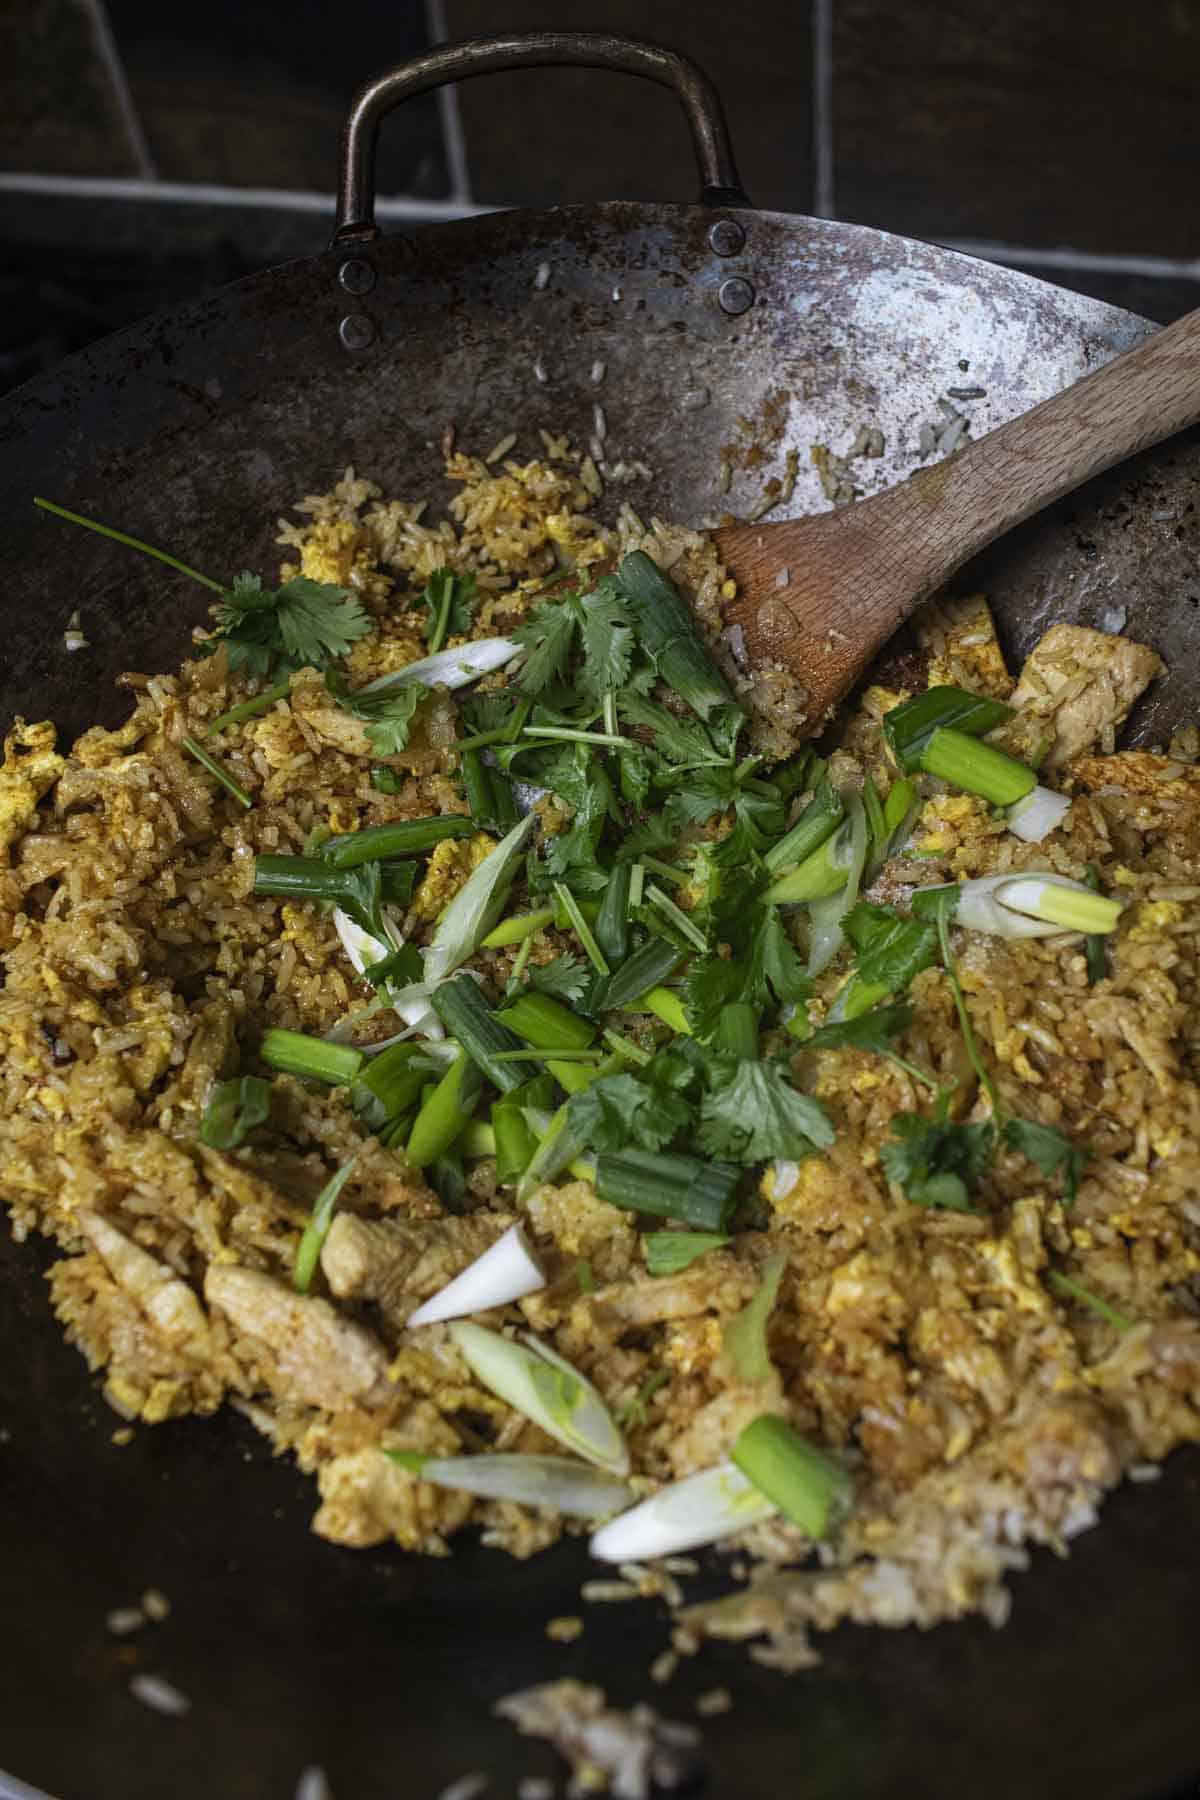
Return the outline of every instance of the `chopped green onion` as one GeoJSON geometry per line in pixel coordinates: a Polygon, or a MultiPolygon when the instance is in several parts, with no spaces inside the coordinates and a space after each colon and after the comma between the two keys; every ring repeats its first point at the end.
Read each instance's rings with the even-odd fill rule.
{"type": "Polygon", "coordinates": [[[652,938],[616,969],[611,978],[604,996],[605,1007],[615,1010],[631,1010],[639,997],[655,989],[672,975],[683,960],[684,953],[666,939],[652,938]]]}
{"type": "Polygon", "coordinates": [[[554,922],[555,910],[548,908],[526,914],[513,916],[499,924],[483,939],[480,947],[485,949],[500,948],[523,943],[554,922]]]}
{"type": "Polygon", "coordinates": [[[868,774],[864,780],[862,796],[872,847],[878,851],[886,841],[887,835],[882,803],[874,779],[868,774]]]}
{"type": "Polygon", "coordinates": [[[275,1070],[302,1078],[318,1080],[333,1086],[347,1086],[358,1076],[366,1059],[361,1050],[282,1028],[271,1028],[264,1034],[259,1053],[262,1060],[275,1070]]]}
{"type": "Polygon", "coordinates": [[[762,1414],[743,1429],[730,1452],[732,1461],[763,1495],[772,1501],[784,1515],[813,1539],[825,1538],[850,1507],[851,1483],[845,1470],[822,1451],[807,1443],[786,1421],[772,1414],[762,1414]]]}
{"type": "Polygon", "coordinates": [[[600,908],[594,923],[595,939],[610,968],[620,964],[628,954],[629,934],[629,900],[633,866],[626,862],[616,864],[608,877],[600,908]]]}
{"type": "Polygon", "coordinates": [[[522,994],[498,1013],[501,1023],[527,1043],[538,1049],[556,1053],[587,1049],[596,1036],[594,1025],[545,993],[531,991],[522,994]]]}
{"type": "Polygon", "coordinates": [[[215,1149],[228,1150],[239,1147],[253,1129],[269,1117],[272,1084],[260,1077],[246,1076],[216,1083],[210,1090],[199,1130],[200,1143],[215,1149]]]}
{"type": "Polygon", "coordinates": [[[546,1278],[530,1247],[521,1225],[517,1224],[505,1231],[493,1244],[436,1294],[413,1312],[406,1322],[406,1329],[440,1322],[508,1304],[546,1286],[546,1278]]]}
{"type": "Polygon", "coordinates": [[[847,823],[836,835],[828,838],[800,864],[776,880],[766,891],[764,899],[767,904],[804,904],[836,894],[846,887],[852,837],[847,823]]]}
{"type": "Polygon", "coordinates": [[[533,1046],[493,1052],[493,1060],[502,1064],[521,1062],[547,1062],[557,1061],[566,1065],[576,1063],[592,1064],[602,1061],[605,1053],[598,1047],[579,1047],[551,1048],[533,1046]]]}
{"type": "Polygon", "coordinates": [[[774,1515],[777,1508],[733,1463],[725,1462],[676,1481],[597,1530],[590,1542],[591,1554],[601,1560],[621,1564],[645,1561],[698,1548],[734,1535],[774,1515]]]}
{"type": "Polygon", "coordinates": [[[1122,908],[1119,900],[1089,891],[1080,884],[1066,885],[1060,877],[1026,876],[1008,880],[998,896],[1003,905],[1045,921],[1060,928],[1094,935],[1110,933],[1116,929],[1122,908]]]}
{"type": "MultiPolygon", "coordinates": [[[[1108,976],[1107,950],[1103,934],[1093,933],[1088,935],[1085,947],[1088,983],[1094,985],[1108,976]]],[[[1090,863],[1087,868],[1086,882],[1089,889],[1098,894],[1101,890],[1101,883],[1099,871],[1095,863],[1090,863]]]]}
{"type": "Polygon", "coordinates": [[[664,1230],[646,1233],[641,1240],[648,1272],[655,1277],[669,1276],[682,1272],[701,1256],[714,1249],[723,1247],[733,1240],[726,1234],[717,1232],[664,1230]]]}
{"type": "Polygon", "coordinates": [[[173,556],[123,532],[73,512],[39,496],[33,496],[34,505],[63,519],[80,525],[98,534],[109,538],[169,566],[219,595],[224,595],[225,590],[222,584],[201,573],[173,556]]]}
{"type": "Polygon", "coordinates": [[[458,1141],[456,1147],[464,1157],[475,1159],[496,1156],[496,1139],[494,1126],[477,1118],[467,1124],[458,1141]]]}
{"type": "Polygon", "coordinates": [[[591,964],[600,975],[607,976],[610,972],[610,967],[593,934],[576,898],[563,882],[557,881],[552,885],[556,898],[566,914],[591,964]]]}
{"type": "Polygon", "coordinates": [[[930,737],[921,754],[920,768],[997,806],[1011,807],[1037,785],[1035,771],[1006,754],[960,731],[940,726],[930,737]]]}
{"type": "Polygon", "coordinates": [[[491,823],[493,815],[493,798],[490,780],[490,772],[484,764],[480,752],[476,750],[460,752],[460,768],[471,819],[478,826],[485,826],[491,823]]]}
{"type": "Polygon", "coordinates": [[[646,886],[645,895],[647,903],[655,907],[676,930],[700,951],[708,950],[707,938],[690,917],[676,905],[662,889],[652,882],[646,886]]]}
{"type": "Polygon", "coordinates": [[[456,1059],[418,1111],[405,1150],[405,1158],[410,1167],[420,1170],[427,1167],[448,1150],[469,1123],[479,1099],[481,1078],[474,1060],[461,1050],[456,1059]]]}
{"type": "Polygon", "coordinates": [[[678,1220],[702,1229],[724,1230],[734,1206],[739,1170],[726,1163],[712,1163],[678,1153],[652,1152],[630,1148],[621,1152],[604,1152],[597,1157],[596,1188],[598,1197],[625,1209],[678,1220]]]}
{"type": "Polygon", "coordinates": [[[315,1200],[309,1221],[301,1237],[296,1254],[293,1277],[294,1287],[300,1293],[307,1293],[325,1241],[329,1232],[338,1198],[355,1165],[357,1157],[353,1156],[334,1175],[322,1189],[315,1200]]]}
{"type": "Polygon", "coordinates": [[[400,793],[409,777],[404,771],[380,764],[370,769],[370,784],[376,791],[391,795],[400,793]]]}
{"type": "Polygon", "coordinates": [[[833,833],[844,817],[845,807],[841,796],[831,785],[826,776],[822,774],[812,798],[796,823],[765,855],[763,860],[768,871],[775,874],[805,862],[833,833]]]}
{"type": "Polygon", "coordinates": [[[639,638],[662,678],[706,722],[714,710],[727,709],[735,716],[740,713],[731,690],[709,656],[701,638],[694,613],[647,554],[637,550],[626,556],[619,565],[616,580],[634,618],[639,638]]]}
{"type": "Polygon", "coordinates": [[[205,730],[205,736],[213,736],[230,727],[265,713],[280,700],[288,697],[290,693],[290,676],[248,700],[237,705],[210,721],[205,730]]]}
{"type": "Polygon", "coordinates": [[[450,1325],[450,1334],[468,1367],[480,1382],[559,1441],[588,1460],[621,1476],[629,1470],[629,1455],[607,1405],[591,1383],[545,1345],[527,1337],[523,1345],[475,1324],[459,1321],[450,1325]]]}
{"type": "Polygon", "coordinates": [[[663,985],[656,985],[621,1009],[632,1012],[649,1012],[658,1018],[676,1034],[692,1036],[692,1029],[684,1003],[678,994],[663,985]]]}
{"type": "Polygon", "coordinates": [[[651,1372],[640,1385],[635,1394],[623,1404],[617,1415],[617,1421],[622,1428],[644,1422],[648,1411],[649,1403],[656,1393],[670,1381],[670,1371],[662,1367],[651,1372]]]}
{"type": "Polygon", "coordinates": [[[748,1304],[725,1325],[722,1337],[723,1353],[739,1381],[748,1385],[761,1385],[774,1379],[776,1373],[769,1354],[767,1331],[787,1262],[786,1254],[778,1253],[764,1265],[758,1287],[748,1304]]]}
{"type": "Polygon", "coordinates": [[[607,1027],[603,1032],[603,1041],[621,1058],[638,1066],[646,1066],[652,1061],[652,1054],[626,1037],[607,1027]]]}
{"type": "Polygon", "coordinates": [[[539,1140],[534,1154],[517,1187],[516,1197],[519,1204],[524,1204],[539,1186],[554,1179],[580,1154],[584,1146],[569,1127],[568,1108],[564,1103],[540,1128],[534,1125],[533,1114],[540,1112],[540,1108],[530,1108],[526,1116],[532,1127],[539,1132],[539,1140]]]}
{"type": "Polygon", "coordinates": [[[1009,809],[1007,821],[1010,830],[1025,842],[1040,842],[1061,825],[1070,809],[1071,801],[1068,796],[1036,784],[1024,797],[1009,809]]]}
{"type": "Polygon", "coordinates": [[[632,1490],[617,1477],[575,1459],[545,1455],[528,1455],[492,1452],[474,1456],[440,1458],[407,1451],[384,1450],[391,1461],[421,1479],[440,1486],[489,1498],[549,1508],[568,1516],[602,1519],[627,1507],[635,1499],[632,1490]]]}
{"type": "Polygon", "coordinates": [[[381,898],[383,902],[401,906],[406,906],[412,896],[418,870],[418,864],[412,860],[383,863],[379,864],[381,898]]]}
{"type": "Polygon", "coordinates": [[[430,688],[441,686],[453,689],[466,685],[502,667],[516,656],[520,647],[514,640],[499,638],[474,640],[420,659],[372,681],[357,692],[358,697],[392,692],[415,683],[430,688]]]}
{"type": "Polygon", "coordinates": [[[676,886],[687,886],[689,878],[688,874],[677,866],[663,861],[647,854],[640,859],[645,869],[661,876],[676,886]]]}
{"type": "Polygon", "coordinates": [[[431,1004],[450,1036],[456,1039],[484,1076],[503,1092],[509,1092],[522,1084],[524,1078],[518,1070],[507,1065],[499,1053],[510,1052],[521,1054],[522,1047],[518,1039],[501,1022],[470,975],[462,974],[438,987],[431,997],[431,1004]]]}
{"type": "Polygon", "coordinates": [[[1058,1293],[1075,1300],[1092,1311],[1122,1332],[1133,1329],[1134,1321],[1080,1283],[1057,1271],[1051,1270],[1046,1277],[1047,1284],[1058,1293]]]}
{"type": "Polygon", "coordinates": [[[912,780],[906,778],[896,781],[889,790],[883,804],[883,819],[886,838],[889,844],[919,802],[917,786],[912,780]]]}
{"type": "Polygon", "coordinates": [[[902,771],[910,775],[922,765],[921,759],[935,730],[952,726],[960,734],[978,738],[1013,716],[1012,709],[1005,705],[952,686],[934,686],[889,711],[882,719],[883,733],[902,771]]]}
{"type": "Polygon", "coordinates": [[[190,735],[184,735],[181,740],[182,746],[245,809],[253,807],[253,799],[230,772],[190,735]]]}
{"type": "Polygon", "coordinates": [[[575,1273],[578,1288],[581,1295],[589,1295],[595,1292],[595,1280],[590,1261],[584,1257],[577,1260],[575,1273]]]}
{"type": "Polygon", "coordinates": [[[630,892],[628,908],[629,914],[634,912],[642,906],[645,874],[645,865],[640,861],[635,861],[631,866],[630,892]]]}
{"type": "Polygon", "coordinates": [[[440,918],[425,960],[425,982],[432,988],[475,952],[481,941],[497,922],[537,816],[531,812],[505,836],[477,867],[440,918]]]}
{"type": "Polygon", "coordinates": [[[952,993],[961,1031],[968,1056],[979,1082],[991,1105],[994,1114],[1000,1111],[998,1091],[980,1053],[958,974],[949,939],[949,929],[951,906],[948,900],[937,908],[935,915],[942,961],[952,993]]]}
{"type": "Polygon", "coordinates": [[[525,1116],[525,1106],[550,1103],[553,1090],[550,1078],[540,1077],[512,1091],[493,1104],[491,1111],[491,1120],[495,1143],[496,1177],[501,1186],[519,1181],[530,1164],[537,1146],[537,1140],[525,1116]]]}
{"type": "Polygon", "coordinates": [[[331,837],[321,848],[321,858],[337,869],[348,869],[364,863],[415,855],[431,849],[446,839],[459,839],[473,835],[476,829],[472,820],[460,815],[451,814],[421,819],[396,822],[331,837]]]}
{"type": "Polygon", "coordinates": [[[520,990],[521,982],[530,959],[533,947],[533,936],[531,935],[522,942],[512,965],[506,988],[506,996],[512,997],[520,990]]]}
{"type": "Polygon", "coordinates": [[[350,1093],[351,1104],[371,1132],[377,1132],[416,1105],[428,1076],[428,1064],[421,1048],[413,1043],[394,1044],[368,1061],[365,1068],[354,1081],[350,1093]]]}

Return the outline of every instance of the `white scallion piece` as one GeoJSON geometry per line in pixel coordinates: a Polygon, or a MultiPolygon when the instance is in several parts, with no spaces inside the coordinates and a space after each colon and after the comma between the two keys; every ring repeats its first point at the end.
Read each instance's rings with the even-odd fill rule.
{"type": "Polygon", "coordinates": [[[971,879],[963,883],[954,915],[955,922],[962,927],[1012,939],[1031,938],[1051,935],[1063,928],[1041,918],[1029,916],[1005,903],[1003,891],[1013,883],[1013,875],[1003,874],[971,879]]]}
{"type": "Polygon", "coordinates": [[[1083,884],[1061,876],[1041,873],[1008,879],[996,895],[1004,908],[1042,921],[1053,931],[1078,931],[1093,935],[1107,934],[1116,928],[1122,908],[1120,900],[1094,892],[1083,884]]]}
{"type": "MultiPolygon", "coordinates": [[[[366,968],[402,946],[403,938],[397,930],[392,933],[392,942],[384,942],[366,931],[340,908],[335,908],[333,915],[334,923],[344,950],[358,974],[363,974],[366,968]]],[[[413,1034],[440,1041],[444,1036],[444,1028],[428,1002],[428,990],[418,985],[407,989],[388,991],[387,1000],[413,1034]]]]}
{"type": "Polygon", "coordinates": [[[710,1544],[772,1516],[778,1510],[731,1462],[725,1462],[676,1482],[602,1527],[590,1540],[590,1553],[602,1560],[617,1563],[647,1560],[710,1544]]]}
{"type": "Polygon", "coordinates": [[[492,638],[471,641],[418,660],[373,681],[357,691],[359,695],[376,694],[393,691],[415,683],[430,687],[459,688],[503,667],[517,655],[521,647],[512,639],[492,638]]]}
{"type": "Polygon", "coordinates": [[[562,1457],[540,1455],[498,1454],[448,1458],[425,1457],[419,1453],[388,1451],[389,1458],[425,1481],[485,1497],[549,1507],[572,1516],[594,1519],[605,1518],[629,1506],[635,1495],[621,1478],[589,1464],[562,1457]]]}
{"type": "Polygon", "coordinates": [[[532,812],[526,815],[477,867],[441,917],[423,963],[424,985],[428,993],[470,957],[500,917],[508,892],[537,817],[532,812]]]}
{"type": "Polygon", "coordinates": [[[621,1477],[629,1470],[629,1452],[603,1399],[591,1383],[549,1348],[529,1336],[522,1344],[473,1323],[458,1320],[450,1326],[450,1335],[473,1373],[480,1382],[571,1450],[621,1477]]]}
{"type": "Polygon", "coordinates": [[[1039,842],[1060,826],[1071,806],[1070,797],[1038,785],[1008,810],[1007,821],[1009,829],[1022,840],[1028,842],[1039,842]]]}
{"type": "Polygon", "coordinates": [[[517,1224],[509,1228],[502,1236],[437,1294],[421,1305],[406,1321],[409,1328],[460,1317],[504,1305],[546,1286],[545,1275],[530,1247],[521,1226],[517,1224]]]}

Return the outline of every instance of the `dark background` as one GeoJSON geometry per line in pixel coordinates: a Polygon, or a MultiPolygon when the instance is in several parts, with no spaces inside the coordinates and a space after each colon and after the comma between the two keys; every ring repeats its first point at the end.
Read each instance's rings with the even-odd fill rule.
{"type": "MultiPolygon", "coordinates": [[[[656,37],[695,54],[722,86],[745,182],[758,205],[841,217],[969,247],[1165,321],[1200,303],[1197,106],[1200,91],[1200,0],[924,0],[747,0],[737,8],[705,0],[348,0],[4,0],[0,8],[0,386],[11,386],[112,328],[256,268],[323,247],[328,230],[338,124],[349,95],[364,77],[439,39],[504,28],[606,26],[656,37]]],[[[668,96],[632,80],[582,70],[501,76],[413,104],[387,121],[379,172],[389,222],[457,215],[475,207],[609,198],[690,199],[695,187],[684,133],[668,96]]]]}

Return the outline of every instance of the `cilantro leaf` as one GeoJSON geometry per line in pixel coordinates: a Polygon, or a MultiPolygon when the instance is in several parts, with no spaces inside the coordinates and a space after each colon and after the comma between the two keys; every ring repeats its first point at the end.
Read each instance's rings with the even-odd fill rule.
{"type": "Polygon", "coordinates": [[[701,767],[718,767],[727,764],[730,759],[718,751],[709,732],[699,720],[680,717],[658,702],[626,689],[618,700],[618,713],[626,723],[643,727],[653,733],[653,747],[659,756],[676,765],[686,764],[701,767]]]}
{"type": "Polygon", "coordinates": [[[597,1152],[622,1151],[632,1146],[651,1151],[662,1149],[690,1121],[691,1108],[681,1097],[649,1087],[627,1072],[601,1078],[571,1097],[568,1106],[568,1127],[587,1147],[597,1152]]]}
{"type": "Polygon", "coordinates": [[[570,952],[565,952],[544,965],[529,965],[529,987],[570,1004],[578,1004],[583,998],[591,977],[591,967],[581,958],[570,952]]]}
{"type": "Polygon", "coordinates": [[[602,760],[590,754],[585,745],[569,745],[539,771],[539,781],[572,807],[574,816],[568,830],[547,840],[545,855],[546,868],[553,877],[561,877],[574,868],[587,868],[595,866],[597,847],[607,819],[617,814],[616,802],[609,776],[602,760]]]}
{"type": "Polygon", "coordinates": [[[728,1005],[743,1001],[762,1008],[773,998],[780,1006],[805,1001],[812,989],[801,958],[788,937],[776,907],[757,906],[747,911],[740,926],[720,927],[730,932],[732,954],[727,958],[719,956],[692,959],[684,984],[685,1003],[694,1033],[704,1043],[715,1037],[722,1010],[728,1005]]]}
{"type": "Polygon", "coordinates": [[[1007,1120],[1003,1128],[1003,1138],[1006,1146],[1025,1156],[1047,1175],[1054,1175],[1061,1167],[1064,1175],[1065,1200],[1070,1204],[1076,1197],[1078,1182],[1091,1156],[1089,1148],[1074,1146],[1066,1136],[1053,1127],[1036,1122],[1014,1117],[1007,1120]]]}
{"type": "Polygon", "coordinates": [[[802,1041],[802,1049],[809,1050],[850,1046],[886,1055],[892,1039],[905,1031],[912,1022],[913,1010],[911,1006],[901,1003],[880,1007],[852,1018],[826,1024],[814,1031],[802,1041]]]}
{"type": "Polygon", "coordinates": [[[326,676],[326,685],[344,711],[364,722],[367,739],[373,751],[381,756],[395,755],[407,747],[415,713],[430,690],[416,681],[394,690],[371,694],[351,690],[343,679],[331,671],[326,676]]]}
{"type": "Polygon", "coordinates": [[[891,1121],[892,1136],[880,1149],[880,1163],[889,1179],[898,1183],[914,1204],[971,1212],[970,1195],[990,1164],[995,1145],[995,1127],[990,1123],[960,1124],[933,1117],[906,1114],[897,1116],[891,1121]]]}
{"type": "Polygon", "coordinates": [[[578,616],[568,597],[560,600],[542,602],[533,608],[529,618],[510,635],[526,649],[527,654],[516,678],[516,685],[526,694],[538,694],[563,675],[578,625],[578,616]]]}
{"type": "Polygon", "coordinates": [[[857,968],[842,990],[833,1009],[836,1020],[852,1019],[889,995],[905,991],[915,976],[936,961],[938,942],[937,927],[932,923],[900,915],[893,907],[861,901],[844,917],[841,927],[855,949],[857,968]]]}
{"type": "Polygon", "coordinates": [[[262,1078],[251,1075],[215,1083],[210,1090],[199,1129],[200,1142],[210,1147],[227,1151],[239,1147],[253,1129],[268,1118],[271,1104],[271,1083],[262,1078]]]}
{"type": "Polygon", "coordinates": [[[603,580],[593,592],[582,599],[583,621],[580,634],[582,658],[578,679],[580,689],[597,701],[621,689],[628,679],[635,642],[628,611],[611,582],[603,580]]]}
{"type": "Polygon", "coordinates": [[[372,622],[351,590],[297,576],[276,590],[263,589],[260,577],[243,571],[225,591],[217,608],[214,634],[207,646],[210,653],[224,642],[230,668],[264,678],[276,671],[288,672],[308,665],[320,669],[348,652],[352,644],[372,630],[372,622]]]}
{"type": "Polygon", "coordinates": [[[450,637],[467,635],[471,627],[478,595],[475,579],[472,575],[461,576],[444,567],[432,573],[418,600],[430,610],[426,630],[429,650],[440,650],[450,637]]]}
{"type": "Polygon", "coordinates": [[[834,1143],[835,1132],[821,1104],[793,1087],[778,1065],[755,1061],[719,1062],[711,1072],[708,1090],[701,1105],[699,1145],[706,1153],[749,1165],[779,1157],[795,1160],[834,1143]]]}

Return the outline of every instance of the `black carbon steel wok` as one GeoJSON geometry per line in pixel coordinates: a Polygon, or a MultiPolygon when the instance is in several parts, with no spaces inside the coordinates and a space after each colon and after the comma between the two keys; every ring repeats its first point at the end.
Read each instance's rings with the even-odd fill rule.
{"type": "MultiPolygon", "coordinates": [[[[124,552],[34,514],[33,492],[112,521],[215,572],[273,567],[274,520],[298,494],[328,487],[349,461],[396,492],[437,491],[427,475],[447,427],[480,452],[511,428],[532,455],[542,426],[588,441],[604,408],[608,462],[646,463],[617,494],[696,522],[750,507],[794,446],[802,467],[790,511],[822,505],[808,450],[818,440],[844,452],[863,422],[882,426],[888,447],[869,484],[891,482],[915,463],[918,429],[956,389],[978,435],[1144,336],[1145,321],[997,267],[862,228],[752,211],[739,191],[716,96],[682,58],[615,40],[550,35],[441,50],[363,91],[346,138],[339,234],[329,254],[268,272],[97,345],[0,408],[0,481],[6,542],[1,714],[57,718],[65,733],[124,714],[118,671],[171,667],[205,609],[195,587],[124,552]],[[507,64],[600,62],[673,85],[688,112],[705,181],[698,207],[623,204],[494,215],[384,239],[370,225],[371,145],[380,114],[415,89],[507,64]],[[720,451],[758,436],[773,445],[769,463],[719,491],[720,451]],[[78,607],[92,649],[66,660],[61,634],[78,607]]],[[[51,1320],[39,1275],[46,1256],[0,1232],[0,1598],[6,1678],[0,1682],[0,1767],[64,1800],[288,1800],[305,1765],[324,1764],[338,1800],[424,1799],[472,1768],[493,1770],[492,1795],[512,1795],[519,1775],[561,1773],[556,1758],[489,1717],[495,1697],[558,1673],[600,1682],[624,1705],[647,1693],[647,1663],[666,1640],[655,1604],[588,1609],[585,1636],[565,1649],[544,1639],[546,1618],[576,1611],[585,1555],[570,1545],[523,1566],[464,1542],[450,1564],[333,1548],[308,1535],[311,1487],[233,1416],[139,1430],[128,1448],[111,1443],[117,1420],[51,1320]],[[131,1641],[107,1637],[103,1617],[153,1583],[173,1601],[170,1621],[131,1641]],[[190,1717],[166,1721],[127,1696],[135,1668],[165,1674],[192,1698],[190,1717]]],[[[735,1711],[706,1725],[710,1793],[746,1800],[865,1800],[874,1796],[1121,1800],[1194,1790],[1200,1763],[1200,1576],[1194,1551],[1200,1459],[1181,1454],[1157,1485],[1118,1493],[1066,1563],[1039,1552],[1002,1634],[975,1620],[927,1634],[837,1631],[820,1670],[787,1680],[715,1646],[654,1697],[665,1713],[688,1718],[694,1695],[721,1681],[735,1694],[735,1711]]],[[[1190,438],[1145,456],[1009,538],[963,578],[990,591],[1009,651],[1017,656],[1056,617],[1100,625],[1115,608],[1172,666],[1134,725],[1151,740],[1194,709],[1200,678],[1200,583],[1196,571],[1200,451],[1190,438]]]]}

